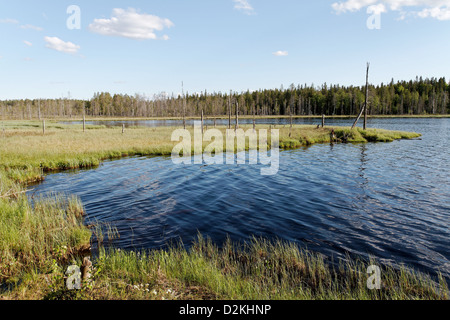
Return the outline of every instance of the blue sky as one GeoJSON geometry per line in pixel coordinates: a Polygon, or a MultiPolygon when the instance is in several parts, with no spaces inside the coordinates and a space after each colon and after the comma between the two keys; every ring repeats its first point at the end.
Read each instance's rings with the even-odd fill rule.
{"type": "Polygon", "coordinates": [[[450,78],[450,0],[329,0],[309,1],[287,0],[217,0],[81,1],[30,1],[2,1],[0,5],[0,30],[1,34],[0,57],[0,99],[68,97],[88,99],[96,92],[108,91],[112,93],[141,94],[151,97],[161,92],[180,94],[182,80],[186,92],[238,91],[285,87],[291,84],[320,84],[362,85],[365,81],[365,63],[371,61],[370,83],[378,84],[392,80],[411,80],[417,76],[450,78]],[[67,24],[67,9],[71,4],[80,7],[80,29],[68,29],[67,24]],[[373,19],[375,30],[368,27],[367,20],[379,13],[380,23],[373,19]]]}

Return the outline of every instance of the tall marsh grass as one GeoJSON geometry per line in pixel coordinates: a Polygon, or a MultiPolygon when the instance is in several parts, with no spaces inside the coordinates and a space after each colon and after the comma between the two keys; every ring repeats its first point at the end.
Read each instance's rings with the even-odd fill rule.
{"type": "MultiPolygon", "coordinates": [[[[251,300],[351,300],[370,300],[449,299],[448,288],[442,277],[436,282],[428,276],[413,271],[403,266],[397,267],[383,266],[372,260],[345,259],[333,264],[321,255],[300,248],[292,243],[255,238],[245,243],[234,243],[229,240],[220,247],[200,235],[188,250],[182,243],[171,245],[168,249],[145,251],[124,251],[116,249],[103,249],[94,263],[97,272],[94,278],[94,285],[80,295],[78,299],[180,299],[251,300]],[[381,290],[370,290],[367,286],[367,267],[373,264],[379,265],[381,269],[381,290]]],[[[63,296],[64,289],[59,293],[63,296]]]]}

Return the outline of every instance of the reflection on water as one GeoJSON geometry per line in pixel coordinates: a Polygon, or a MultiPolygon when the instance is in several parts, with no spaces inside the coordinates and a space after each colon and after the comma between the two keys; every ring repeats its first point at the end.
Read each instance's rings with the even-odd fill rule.
{"type": "MultiPolygon", "coordinates": [[[[318,145],[280,153],[280,172],[274,176],[260,176],[260,166],[238,165],[211,166],[197,165],[174,165],[169,158],[160,157],[146,158],[131,158],[107,162],[95,169],[49,175],[43,183],[35,187],[37,193],[57,191],[80,195],[88,213],[87,224],[97,221],[108,222],[117,227],[121,237],[114,242],[115,246],[123,248],[160,248],[168,241],[181,239],[188,245],[200,231],[220,244],[228,236],[234,240],[244,240],[254,235],[293,241],[331,257],[345,257],[346,253],[375,256],[385,263],[405,263],[430,273],[440,270],[450,278],[450,247],[449,243],[450,191],[448,166],[450,154],[447,144],[450,134],[450,119],[371,119],[369,125],[373,127],[421,132],[424,137],[420,140],[397,141],[393,143],[318,145]]],[[[351,120],[331,120],[333,125],[351,125],[351,120]]]]}

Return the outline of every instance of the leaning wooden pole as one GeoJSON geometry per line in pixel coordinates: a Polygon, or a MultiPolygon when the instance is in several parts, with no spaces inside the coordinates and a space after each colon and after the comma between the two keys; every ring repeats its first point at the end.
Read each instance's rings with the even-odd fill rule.
{"type": "Polygon", "coordinates": [[[368,87],[368,83],[369,71],[370,63],[367,63],[366,81],[365,100],[364,106],[361,110],[360,113],[357,118],[352,127],[353,130],[356,126],[360,118],[361,118],[363,114],[363,112],[365,116],[364,123],[364,130],[366,130],[367,126],[367,112],[368,94],[369,90],[368,87]]]}
{"type": "Polygon", "coordinates": [[[369,73],[370,63],[367,63],[366,81],[366,85],[365,100],[364,117],[364,122],[363,129],[366,130],[367,128],[367,124],[368,106],[368,98],[369,90],[368,83],[369,73]]]}

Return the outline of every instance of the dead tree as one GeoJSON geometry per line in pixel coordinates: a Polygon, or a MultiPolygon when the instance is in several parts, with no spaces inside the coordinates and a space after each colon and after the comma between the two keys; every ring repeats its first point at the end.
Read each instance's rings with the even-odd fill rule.
{"type": "Polygon", "coordinates": [[[235,130],[237,131],[239,128],[239,103],[240,102],[236,101],[236,117],[235,130]]]}
{"type": "Polygon", "coordinates": [[[359,120],[363,114],[364,112],[364,124],[363,129],[366,130],[367,126],[367,109],[369,88],[368,87],[368,81],[369,73],[370,63],[367,63],[366,81],[365,98],[365,102],[364,106],[361,110],[360,113],[357,118],[352,127],[353,130],[356,126],[359,120]]]}

